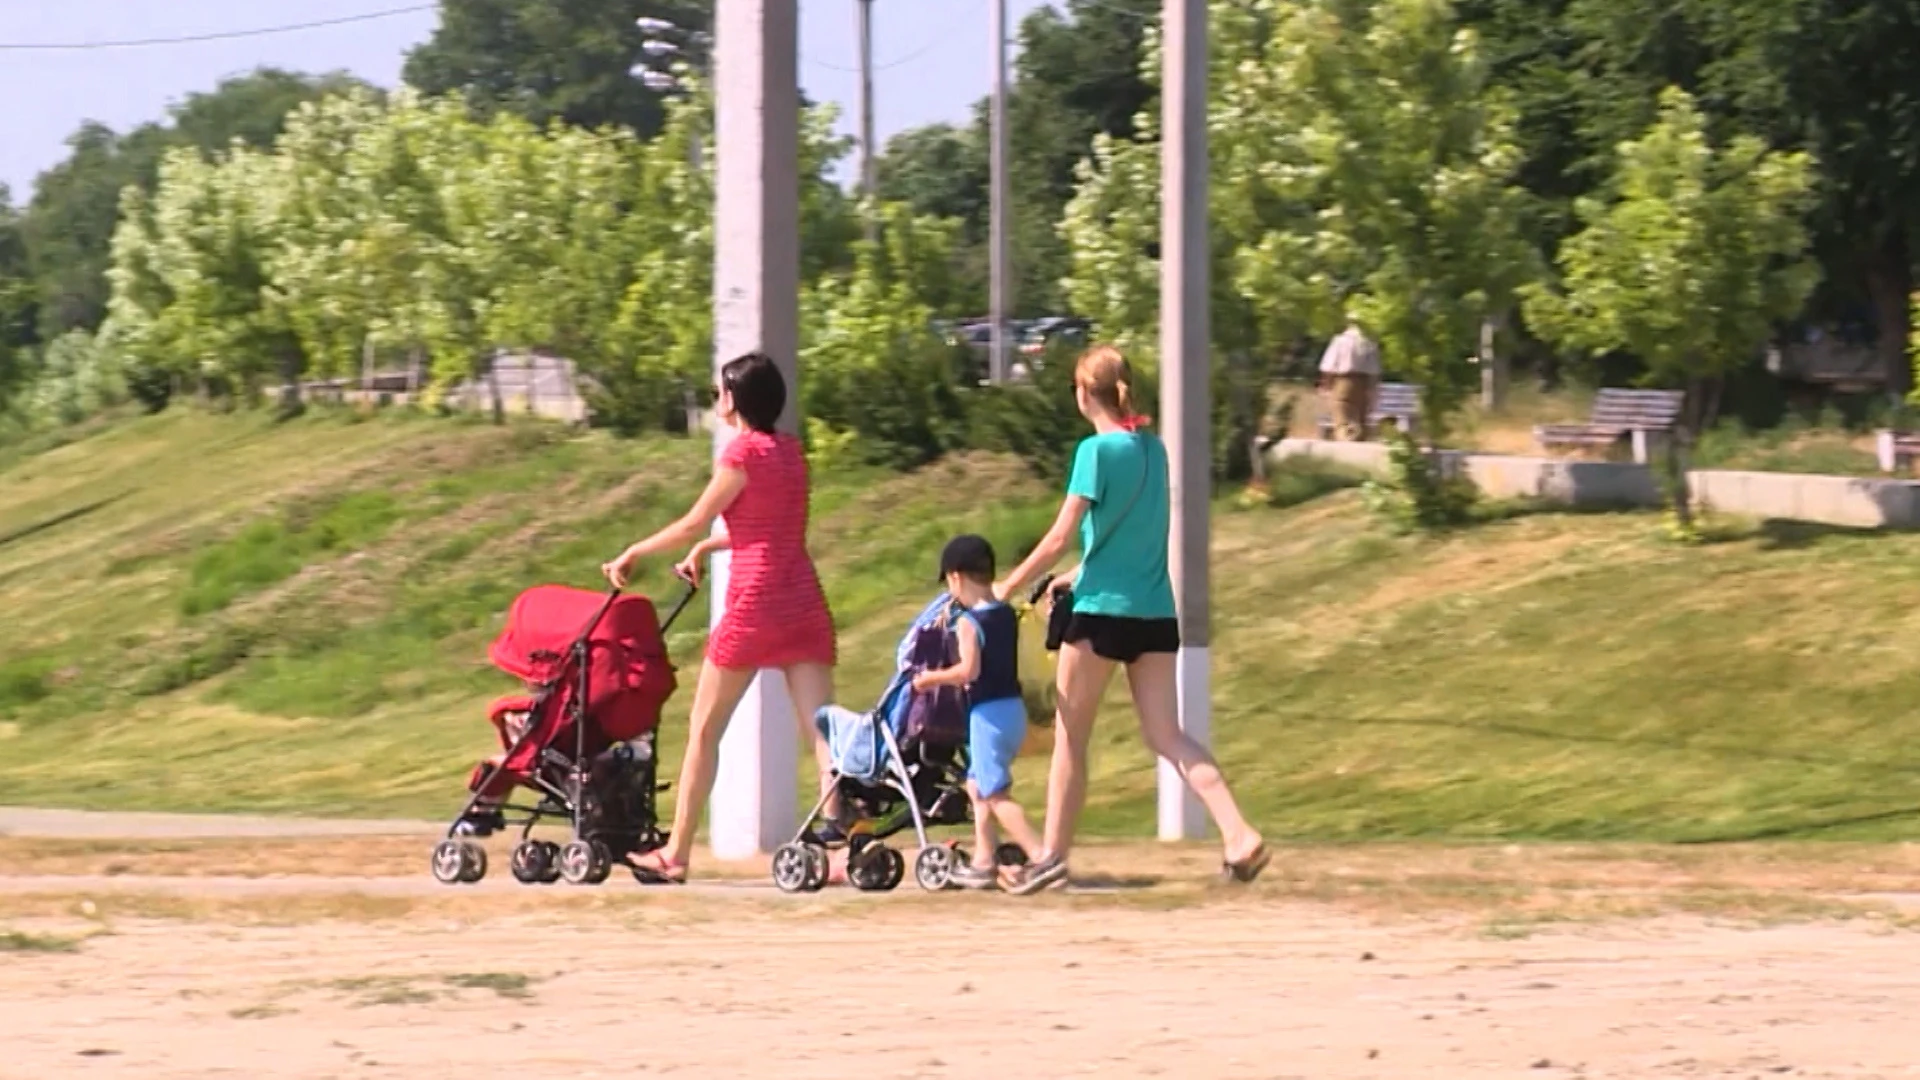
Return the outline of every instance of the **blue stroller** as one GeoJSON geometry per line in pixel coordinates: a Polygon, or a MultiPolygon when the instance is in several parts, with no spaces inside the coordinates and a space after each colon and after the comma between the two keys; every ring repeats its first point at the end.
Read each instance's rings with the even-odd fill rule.
{"type": "MultiPolygon", "coordinates": [[[[838,794],[842,811],[829,829],[823,812],[829,796],[824,794],[803,821],[794,840],[774,851],[771,874],[777,887],[788,893],[819,891],[828,880],[829,850],[844,846],[848,851],[848,879],[860,891],[891,891],[905,879],[906,859],[883,841],[911,827],[918,849],[913,866],[916,883],[930,892],[947,888],[957,859],[965,856],[953,844],[930,843],[928,828],[971,824],[971,806],[967,791],[966,706],[963,693],[917,694],[910,684],[917,673],[954,664],[958,649],[951,628],[955,602],[944,591],[924,608],[909,627],[896,652],[895,674],[872,709],[862,714],[832,704],[819,710],[814,722],[831,747],[833,759],[831,794],[838,794]]],[[[995,853],[1002,862],[1025,861],[1019,846],[1007,844],[995,853]]]]}

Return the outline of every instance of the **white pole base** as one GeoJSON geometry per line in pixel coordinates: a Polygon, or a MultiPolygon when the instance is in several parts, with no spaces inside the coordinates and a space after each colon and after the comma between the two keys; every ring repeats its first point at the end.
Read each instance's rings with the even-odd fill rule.
{"type": "MultiPolygon", "coordinates": [[[[792,840],[797,824],[797,770],[798,730],[783,674],[769,670],[756,677],[734,713],[719,746],[719,766],[709,806],[709,846],[715,859],[738,860],[761,856],[792,840]]],[[[716,624],[723,610],[729,555],[723,552],[713,556],[710,577],[713,617],[716,624]]]]}
{"type": "MultiPolygon", "coordinates": [[[[1210,670],[1210,648],[1206,646],[1183,646],[1177,655],[1176,680],[1180,726],[1187,735],[1204,748],[1210,748],[1211,697],[1210,670]]],[[[1172,763],[1162,759],[1157,762],[1158,794],[1158,837],[1164,841],[1196,840],[1206,838],[1209,832],[1209,820],[1204,807],[1187,786],[1172,763]]]]}

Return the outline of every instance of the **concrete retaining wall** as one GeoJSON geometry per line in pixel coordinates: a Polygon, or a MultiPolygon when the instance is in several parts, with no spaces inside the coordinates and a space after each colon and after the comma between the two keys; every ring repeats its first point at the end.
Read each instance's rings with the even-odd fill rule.
{"type": "MultiPolygon", "coordinates": [[[[1847,527],[1882,529],[1920,529],[1920,482],[1876,478],[1710,470],[1691,470],[1688,484],[1696,503],[1709,511],[1763,519],[1803,521],[1847,527]]],[[[1646,465],[1447,452],[1442,455],[1443,469],[1464,471],[1481,491],[1495,499],[1536,499],[1569,506],[1603,508],[1656,507],[1660,502],[1660,486],[1652,469],[1646,465]]],[[[1269,453],[1275,459],[1304,456],[1377,472],[1387,464],[1387,447],[1377,443],[1346,443],[1290,438],[1277,443],[1269,453]]]]}
{"type": "Polygon", "coordinates": [[[1766,519],[1803,521],[1858,528],[1920,529],[1920,483],[1876,478],[1727,471],[1695,471],[1689,474],[1690,487],[1696,503],[1710,510],[1766,519]]]}

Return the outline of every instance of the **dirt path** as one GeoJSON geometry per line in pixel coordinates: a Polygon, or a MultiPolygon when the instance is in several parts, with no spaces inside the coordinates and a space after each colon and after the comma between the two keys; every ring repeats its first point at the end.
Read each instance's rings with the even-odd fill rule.
{"type": "Polygon", "coordinates": [[[735,912],[690,919],[616,915],[593,927],[522,918],[243,927],[132,920],[68,953],[13,955],[0,965],[0,1009],[10,1033],[0,1076],[195,1078],[225,1075],[272,1078],[521,1076],[1046,1077],[1384,1078],[1537,1077],[1902,1077],[1920,1074],[1920,986],[1909,937],[1824,925],[1750,932],[1682,921],[1498,942],[1436,925],[1390,926],[1290,904],[1163,912],[1011,903],[961,904],[943,917],[735,912]]]}
{"type": "Polygon", "coordinates": [[[162,838],[106,839],[107,820],[46,818],[79,838],[0,838],[0,1078],[399,1078],[656,1076],[1016,1078],[1059,1076],[1460,1080],[1464,1078],[1920,1078],[1920,966],[1913,964],[1916,918],[1893,898],[1920,878],[1920,849],[1831,845],[1748,849],[1335,847],[1289,849],[1253,891],[1201,885],[1216,855],[1206,848],[1110,845],[1083,853],[1090,889],[1030,899],[942,894],[780,896],[758,866],[706,867],[707,882],[685,889],[518,887],[501,872],[474,887],[447,888],[425,879],[420,836],[305,833],[266,841],[204,831],[214,824],[140,819],[162,838]]]}

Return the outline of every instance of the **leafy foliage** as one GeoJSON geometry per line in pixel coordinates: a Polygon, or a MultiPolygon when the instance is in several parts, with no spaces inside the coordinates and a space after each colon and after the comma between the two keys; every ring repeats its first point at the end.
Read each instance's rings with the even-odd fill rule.
{"type": "MultiPolygon", "coordinates": [[[[1398,0],[1374,5],[1351,0],[1254,0],[1214,4],[1210,109],[1216,344],[1220,349],[1277,348],[1335,332],[1350,311],[1368,325],[1395,371],[1423,384],[1429,424],[1441,421],[1476,377],[1470,360],[1481,320],[1503,310],[1536,269],[1522,230],[1527,197],[1514,179],[1520,162],[1510,108],[1492,86],[1472,33],[1460,27],[1449,0],[1398,0]]],[[[1110,337],[1144,344],[1156,322],[1159,164],[1152,117],[1142,116],[1139,140],[1095,139],[1093,158],[1062,226],[1073,254],[1067,294],[1110,337]]]]}
{"type": "Polygon", "coordinates": [[[68,141],[69,157],[39,177],[25,222],[25,236],[32,266],[42,335],[47,341],[72,328],[96,329],[106,316],[109,294],[108,270],[112,239],[119,222],[123,190],[131,185],[150,195],[168,151],[184,147],[206,154],[225,152],[235,141],[261,150],[272,145],[296,106],[365,85],[345,74],[311,76],[266,68],[223,80],[211,91],[191,94],[170,109],[167,123],[147,124],[122,135],[99,123],[85,123],[68,141]]]}
{"type": "Polygon", "coordinates": [[[1362,503],[1391,530],[1402,533],[1437,531],[1467,523],[1479,493],[1467,477],[1446,475],[1433,455],[1418,445],[1411,436],[1391,426],[1383,435],[1389,450],[1387,474],[1382,478],[1366,480],[1361,486],[1362,503]]]}
{"type": "Polygon", "coordinates": [[[1675,88],[1663,94],[1661,119],[1643,138],[1622,145],[1609,197],[1582,200],[1577,210],[1585,228],[1561,247],[1558,261],[1563,281],[1558,289],[1535,285],[1527,290],[1525,311],[1531,327],[1549,341],[1591,355],[1628,349],[1645,363],[1650,381],[1682,385],[1721,375],[1759,352],[1775,322],[1795,314],[1814,284],[1817,268],[1805,258],[1808,241],[1802,218],[1813,197],[1813,167],[1806,154],[1770,152],[1757,138],[1740,137],[1717,149],[1706,135],[1702,116],[1686,93],[1675,88]]]}
{"type": "Polygon", "coordinates": [[[448,0],[440,5],[440,22],[431,40],[409,52],[403,74],[407,84],[430,96],[456,96],[475,106],[485,115],[508,112],[542,128],[554,122],[590,129],[618,127],[645,138],[662,129],[668,113],[660,95],[630,74],[648,36],[635,24],[638,17],[662,18],[690,32],[706,31],[711,23],[711,4],[676,0],[631,0],[617,4],[600,0],[448,0]]]}

